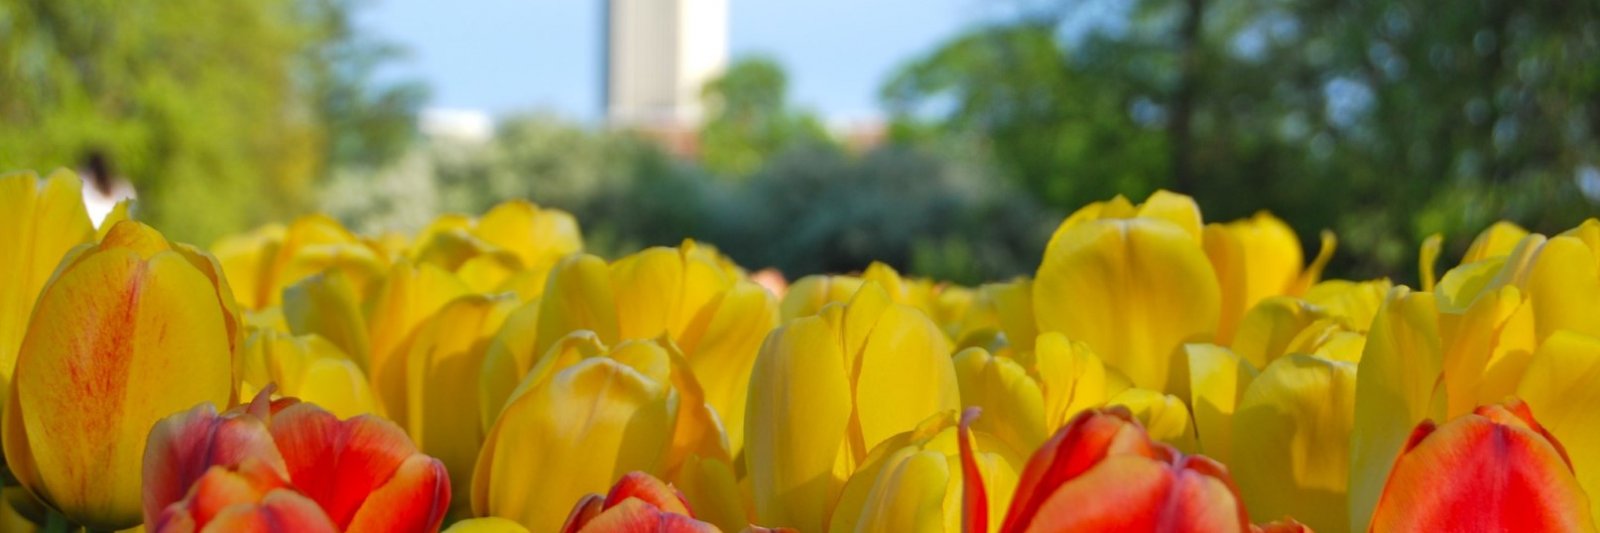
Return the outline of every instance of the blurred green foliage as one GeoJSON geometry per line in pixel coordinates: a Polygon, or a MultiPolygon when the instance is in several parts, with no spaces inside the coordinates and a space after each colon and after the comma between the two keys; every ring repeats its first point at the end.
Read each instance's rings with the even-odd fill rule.
{"type": "Polygon", "coordinates": [[[699,132],[700,161],[710,171],[731,177],[749,176],[759,170],[765,161],[791,146],[807,144],[828,144],[828,133],[813,114],[790,109],[787,99],[787,75],[775,61],[761,57],[743,58],[729,66],[722,76],[706,84],[701,93],[710,117],[699,132]]]}
{"type": "Polygon", "coordinates": [[[1559,232],[1595,212],[1600,187],[1600,3],[1475,0],[1444,5],[1418,0],[1371,2],[1289,2],[1258,0],[1142,0],[1127,3],[1049,0],[1016,3],[1015,16],[975,29],[910,62],[884,86],[884,100],[895,117],[895,140],[913,144],[959,136],[978,139],[1006,175],[1051,206],[1067,209],[1120,192],[1136,199],[1161,186],[1194,195],[1212,220],[1232,219],[1266,208],[1288,220],[1308,243],[1320,228],[1334,228],[1342,238],[1333,274],[1414,279],[1417,244],[1429,233],[1446,233],[1447,252],[1461,253],[1475,233],[1500,218],[1543,232],[1559,232]]]}
{"type": "Polygon", "coordinates": [[[0,168],[47,170],[79,164],[91,150],[107,154],[114,172],[133,183],[139,192],[138,215],[177,239],[205,244],[218,235],[301,212],[313,206],[320,179],[337,166],[380,166],[400,154],[411,140],[413,117],[424,93],[414,84],[379,85],[371,77],[372,69],[395,51],[358,34],[351,25],[352,0],[310,0],[117,2],[106,0],[0,0],[0,168]]]}

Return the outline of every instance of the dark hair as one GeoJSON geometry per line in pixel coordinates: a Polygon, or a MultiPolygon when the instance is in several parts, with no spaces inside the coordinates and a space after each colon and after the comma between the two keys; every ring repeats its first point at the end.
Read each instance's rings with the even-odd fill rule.
{"type": "Polygon", "coordinates": [[[113,176],[113,171],[110,157],[101,148],[92,148],[85,154],[82,165],[84,170],[89,174],[86,181],[103,195],[110,195],[111,187],[113,176]]]}

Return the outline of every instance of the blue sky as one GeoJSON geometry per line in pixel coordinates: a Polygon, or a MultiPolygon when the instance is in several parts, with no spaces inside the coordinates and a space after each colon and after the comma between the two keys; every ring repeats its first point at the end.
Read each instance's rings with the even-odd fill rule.
{"type": "MultiPolygon", "coordinates": [[[[411,55],[390,73],[420,79],[432,87],[431,107],[478,109],[498,115],[518,111],[542,110],[589,122],[600,117],[600,0],[373,0],[361,15],[361,25],[386,39],[408,48],[411,55]]],[[[776,58],[789,72],[792,101],[837,122],[870,119],[878,113],[877,90],[894,68],[927,51],[986,17],[985,0],[730,0],[730,56],[761,54],[776,58]]]]}

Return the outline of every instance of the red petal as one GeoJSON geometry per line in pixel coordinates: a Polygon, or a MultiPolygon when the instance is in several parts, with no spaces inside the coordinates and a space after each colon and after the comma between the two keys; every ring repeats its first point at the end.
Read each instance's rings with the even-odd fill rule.
{"type": "Polygon", "coordinates": [[[1117,406],[1107,409],[1091,409],[1077,415],[1064,426],[1031,457],[1021,474],[1014,498],[1000,531],[1019,531],[1021,525],[1028,523],[1039,508],[1060,486],[1082,474],[1109,456],[1116,455],[1134,455],[1144,457],[1156,457],[1159,452],[1125,407],[1117,406]]]}
{"type": "Polygon", "coordinates": [[[630,498],[624,500],[617,505],[605,511],[577,531],[584,533],[715,533],[719,531],[710,524],[677,514],[661,512],[658,508],[638,499],[630,498]]]}
{"type": "Polygon", "coordinates": [[[371,494],[360,508],[347,528],[347,532],[436,532],[443,521],[451,499],[451,489],[448,475],[441,461],[423,454],[415,454],[405,461],[391,479],[371,494]]]}
{"type": "Polygon", "coordinates": [[[623,476],[613,487],[604,501],[603,508],[608,509],[617,505],[627,498],[637,498],[658,508],[663,512],[681,514],[692,517],[693,513],[681,493],[670,485],[644,472],[634,471],[623,476]]]}
{"type": "Polygon", "coordinates": [[[208,531],[279,533],[334,533],[338,531],[323,511],[312,501],[289,489],[280,489],[267,494],[259,505],[235,506],[223,510],[204,528],[208,531]]]}
{"type": "Polygon", "coordinates": [[[601,513],[604,509],[603,504],[604,498],[597,494],[592,493],[583,497],[573,508],[561,529],[561,533],[576,533],[601,513]]]}
{"type": "Polygon", "coordinates": [[[286,464],[291,483],[303,493],[321,506],[341,529],[348,527],[369,494],[389,480],[405,460],[417,452],[415,446],[397,425],[382,419],[365,415],[341,422],[333,415],[312,404],[300,403],[286,407],[272,418],[270,429],[286,464]]]}
{"type": "Polygon", "coordinates": [[[166,418],[156,424],[149,435],[143,459],[143,501],[145,521],[151,523],[163,509],[182,498],[196,482],[213,466],[235,467],[248,458],[260,461],[277,472],[280,477],[286,475],[284,463],[265,424],[254,416],[218,415],[214,407],[208,403],[166,418]]]}
{"type": "Polygon", "coordinates": [[[1398,458],[1375,509],[1370,527],[1372,531],[1545,531],[1592,529],[1588,500],[1578,485],[1558,443],[1539,427],[1526,408],[1511,404],[1508,409],[1500,406],[1481,407],[1476,413],[1462,416],[1424,436],[1398,458]]]}
{"type": "Polygon", "coordinates": [[[963,507],[962,512],[963,530],[969,533],[986,533],[988,529],[988,499],[980,470],[977,465],[970,427],[971,423],[982,413],[979,407],[969,407],[964,412],[959,425],[959,448],[962,464],[963,488],[963,507]]]}

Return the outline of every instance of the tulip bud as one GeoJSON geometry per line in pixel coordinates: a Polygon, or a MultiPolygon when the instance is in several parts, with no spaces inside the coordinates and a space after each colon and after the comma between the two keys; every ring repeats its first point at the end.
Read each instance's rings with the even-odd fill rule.
{"type": "MultiPolygon", "coordinates": [[[[1203,456],[1185,456],[1165,445],[1152,442],[1124,407],[1086,411],[1062,428],[1034,454],[1022,471],[1013,499],[998,531],[1015,532],[1034,530],[1063,531],[1245,531],[1249,526],[1244,507],[1225,467],[1203,456]]],[[[968,501],[967,531],[988,531],[990,515],[981,511],[984,502],[968,501]]],[[[968,467],[967,490],[988,493],[968,467]]],[[[969,448],[963,447],[963,461],[973,463],[969,448]]]]}
{"type": "Polygon", "coordinates": [[[959,408],[959,389],[950,355],[950,341],[921,311],[906,305],[892,303],[887,293],[875,283],[865,283],[848,304],[827,305],[820,315],[797,319],[771,333],[762,347],[749,383],[749,408],[746,414],[745,455],[758,521],[767,525],[792,527],[804,531],[822,531],[827,513],[849,476],[862,464],[873,447],[936,413],[959,408]]]}
{"type": "Polygon", "coordinates": [[[1068,218],[1052,236],[1032,285],[1035,316],[1040,332],[1061,332],[1071,339],[1084,342],[1109,365],[1128,377],[1136,387],[1188,397],[1188,379],[1183,343],[1210,342],[1218,327],[1220,297],[1217,277],[1202,247],[1199,209],[1190,198],[1159,190],[1137,208],[1122,198],[1085,207],[1068,218]]]}
{"type": "Polygon", "coordinates": [[[257,531],[275,533],[331,533],[339,531],[317,504],[291,488],[277,471],[251,459],[234,471],[221,466],[210,467],[192,486],[183,500],[173,503],[146,524],[145,529],[153,533],[183,533],[197,531],[257,531]]]}
{"type": "Polygon", "coordinates": [[[1515,399],[1507,404],[1483,406],[1438,428],[1430,420],[1418,425],[1406,442],[1384,486],[1368,530],[1375,532],[1402,531],[1589,531],[1594,529],[1587,498],[1574,477],[1572,467],[1561,444],[1540,426],[1525,403],[1515,399]]]}
{"type": "Polygon", "coordinates": [[[510,518],[535,531],[548,531],[560,526],[572,503],[586,493],[600,491],[627,472],[639,469],[671,480],[691,456],[728,458],[718,424],[685,360],[665,341],[628,341],[608,350],[591,332],[577,332],[556,343],[527,374],[505,404],[479,452],[472,483],[471,502],[475,515],[510,518]]]}
{"type": "Polygon", "coordinates": [[[318,335],[291,336],[277,331],[263,330],[253,333],[246,341],[240,357],[241,396],[251,396],[271,385],[275,385],[277,393],[324,407],[337,416],[346,418],[368,413],[380,413],[380,408],[366,376],[357,365],[336,346],[318,335]]]}
{"type": "Polygon", "coordinates": [[[968,497],[963,480],[963,457],[971,457],[974,475],[983,479],[985,512],[1002,513],[1008,504],[1022,461],[1009,447],[986,433],[973,433],[969,428],[978,408],[968,408],[968,416],[958,421],[953,411],[934,415],[914,429],[891,437],[876,448],[845,485],[830,519],[829,531],[944,531],[956,533],[961,531],[963,506],[968,497]],[[972,440],[963,446],[962,437],[972,440]]]}
{"type": "Polygon", "coordinates": [[[0,403],[6,397],[17,355],[38,295],[63,257],[77,245],[94,240],[95,230],[82,203],[81,182],[68,171],[57,171],[41,182],[33,172],[16,173],[0,176],[0,244],[0,280],[5,280],[0,285],[0,403]]]}
{"type": "Polygon", "coordinates": [[[239,338],[239,316],[213,259],[189,246],[171,244],[152,228],[126,220],[113,227],[99,245],[85,247],[60,265],[40,296],[21,348],[4,421],[4,448],[8,464],[23,486],[75,522],[93,527],[115,529],[139,524],[141,514],[139,466],[149,429],[160,417],[201,403],[226,404],[234,397],[234,350],[239,338]]]}
{"type": "Polygon", "coordinates": [[[671,486],[646,473],[635,471],[622,477],[604,498],[597,494],[590,494],[581,499],[569,514],[560,531],[566,533],[712,533],[719,531],[715,526],[696,520],[683,495],[671,486]]]}

